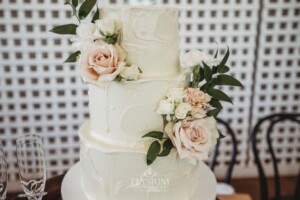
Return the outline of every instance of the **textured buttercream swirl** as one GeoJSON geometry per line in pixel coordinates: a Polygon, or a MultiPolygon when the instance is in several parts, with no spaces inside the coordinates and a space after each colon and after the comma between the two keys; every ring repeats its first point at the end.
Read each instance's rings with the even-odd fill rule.
{"type": "Polygon", "coordinates": [[[157,8],[153,7],[149,8],[137,7],[126,7],[124,8],[105,8],[101,10],[102,17],[115,17],[122,21],[122,28],[120,32],[120,43],[127,52],[127,59],[126,61],[129,65],[134,64],[141,68],[142,71],[141,78],[149,78],[158,77],[163,78],[177,75],[179,71],[179,57],[178,10],[171,8],[157,8]]]}

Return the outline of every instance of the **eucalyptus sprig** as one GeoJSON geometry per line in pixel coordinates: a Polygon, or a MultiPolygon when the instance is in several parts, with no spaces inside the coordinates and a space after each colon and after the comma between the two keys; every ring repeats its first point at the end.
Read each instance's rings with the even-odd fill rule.
{"type": "Polygon", "coordinates": [[[149,147],[148,150],[146,158],[147,165],[151,165],[156,159],[157,157],[161,157],[168,156],[174,146],[170,138],[164,138],[164,133],[160,131],[151,131],[143,136],[142,138],[146,138],[146,137],[154,139],[154,140],[149,147]]]}
{"type": "MultiPolygon", "coordinates": [[[[72,0],[65,2],[65,5],[70,5],[72,9],[73,14],[77,19],[79,23],[88,16],[97,3],[97,0],[85,0],[79,7],[78,0],[72,0]]],[[[78,26],[78,24],[65,24],[53,28],[49,31],[57,34],[68,35],[76,35],[76,30],[78,26]]],[[[76,61],[77,56],[81,53],[78,51],[73,53],[64,61],[69,63],[73,62],[77,62],[76,61]]],[[[100,19],[100,12],[98,6],[97,9],[92,19],[93,24],[96,20],[100,19]]]]}
{"type": "MultiPolygon", "coordinates": [[[[212,98],[210,104],[215,108],[207,113],[208,116],[212,116],[216,117],[223,108],[220,102],[221,101],[232,103],[231,98],[227,94],[220,90],[214,87],[221,85],[234,86],[243,87],[240,81],[231,76],[227,74],[231,69],[226,64],[230,55],[229,47],[227,47],[227,51],[219,64],[210,68],[205,62],[200,63],[193,68],[193,74],[192,87],[197,88],[199,87],[202,91],[209,94],[212,98]]],[[[214,57],[216,59],[218,55],[218,47],[214,57]]]]}

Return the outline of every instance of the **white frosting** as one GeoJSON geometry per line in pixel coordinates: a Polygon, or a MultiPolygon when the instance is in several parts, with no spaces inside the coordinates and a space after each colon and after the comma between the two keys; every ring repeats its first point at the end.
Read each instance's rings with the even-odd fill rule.
{"type": "Polygon", "coordinates": [[[81,152],[80,156],[82,168],[82,187],[84,192],[89,200],[118,200],[122,199],[127,200],[172,200],[176,199],[181,200],[190,200],[194,194],[199,182],[199,170],[197,165],[192,165],[178,158],[176,153],[171,153],[168,157],[158,158],[151,166],[147,166],[145,158],[146,149],[130,147],[126,148],[108,144],[104,142],[94,140],[89,133],[89,124],[85,123],[81,128],[80,132],[81,146],[81,152]],[[156,187],[164,185],[154,192],[152,186],[156,187]],[[144,188],[140,181],[145,181],[145,186],[144,188]],[[146,181],[153,181],[152,184],[146,183],[146,181]],[[135,184],[139,182],[141,184],[135,184]]]}
{"type": "Polygon", "coordinates": [[[89,103],[91,123],[91,128],[92,136],[97,139],[108,143],[120,145],[128,145],[135,146],[141,143],[141,137],[148,132],[153,130],[162,131],[163,129],[163,121],[162,116],[156,113],[157,105],[160,99],[164,97],[168,88],[178,86],[186,86],[187,82],[182,75],[179,77],[167,80],[150,80],[146,81],[121,83],[109,82],[102,85],[89,84],[89,103]]]}
{"type": "MultiPolygon", "coordinates": [[[[126,83],[110,82],[101,83],[94,81],[89,82],[90,121],[83,124],[80,130],[81,151],[80,156],[82,167],[82,187],[89,200],[188,200],[192,199],[199,182],[199,173],[197,165],[192,165],[178,158],[175,151],[166,157],[160,157],[149,167],[146,163],[146,154],[150,140],[140,138],[148,132],[154,130],[163,131],[163,117],[155,112],[160,99],[164,97],[168,88],[178,86],[183,87],[187,86],[186,76],[179,74],[178,37],[178,10],[167,8],[148,8],[137,7],[133,8],[101,9],[102,18],[111,15],[120,19],[123,23],[120,36],[121,45],[125,48],[128,54],[127,63],[139,66],[143,72],[140,80],[126,83]],[[149,187],[143,188],[143,183],[135,184],[140,180],[145,181],[162,181],[164,188],[159,187],[160,191],[153,192],[153,188],[149,187]]],[[[153,186],[160,186],[160,182],[155,182],[153,186]]]]}
{"type": "Polygon", "coordinates": [[[121,38],[121,44],[127,52],[127,64],[135,64],[141,68],[143,72],[141,76],[143,78],[150,78],[169,77],[177,75],[179,72],[179,51],[178,16],[179,10],[172,8],[162,8],[152,7],[148,8],[144,7],[124,7],[120,8],[107,8],[101,9],[101,17],[117,17],[122,21],[121,38]]]}

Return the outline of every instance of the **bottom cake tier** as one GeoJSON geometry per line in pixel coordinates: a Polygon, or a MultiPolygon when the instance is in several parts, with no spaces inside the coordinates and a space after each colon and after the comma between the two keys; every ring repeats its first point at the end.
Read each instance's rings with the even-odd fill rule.
{"type": "Polygon", "coordinates": [[[180,160],[175,152],[166,157],[159,158],[151,165],[147,167],[146,160],[146,144],[145,148],[125,147],[120,147],[96,140],[91,136],[90,131],[89,122],[85,122],[80,129],[80,139],[81,143],[80,158],[82,170],[81,179],[82,188],[86,196],[90,200],[178,200],[191,200],[193,197],[199,183],[200,175],[198,165],[193,165],[183,160],[180,160]]]}

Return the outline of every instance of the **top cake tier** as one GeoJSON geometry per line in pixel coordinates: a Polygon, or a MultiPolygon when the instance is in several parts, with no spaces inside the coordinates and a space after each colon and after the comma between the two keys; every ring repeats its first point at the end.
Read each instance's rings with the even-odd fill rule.
{"type": "Polygon", "coordinates": [[[172,8],[140,7],[126,7],[124,8],[105,8],[101,9],[101,17],[112,17],[116,18],[122,22],[122,27],[120,37],[120,42],[127,52],[127,63],[137,65],[143,72],[140,78],[163,78],[175,76],[179,73],[179,53],[178,16],[179,10],[172,8]]]}

